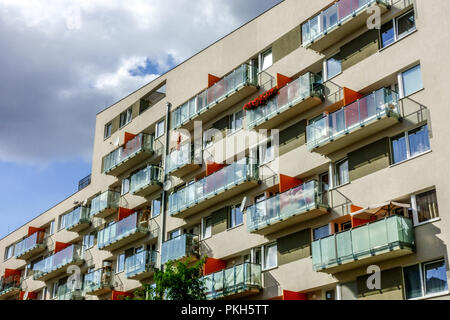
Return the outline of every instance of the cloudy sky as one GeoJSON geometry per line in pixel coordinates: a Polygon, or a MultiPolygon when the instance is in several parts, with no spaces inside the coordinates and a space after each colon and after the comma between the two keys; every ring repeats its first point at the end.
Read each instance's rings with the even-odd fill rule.
{"type": "Polygon", "coordinates": [[[0,238],[54,205],[76,191],[78,181],[90,173],[92,145],[96,113],[138,88],[279,2],[280,0],[56,0],[0,0],[0,174],[3,181],[0,185],[0,238]]]}

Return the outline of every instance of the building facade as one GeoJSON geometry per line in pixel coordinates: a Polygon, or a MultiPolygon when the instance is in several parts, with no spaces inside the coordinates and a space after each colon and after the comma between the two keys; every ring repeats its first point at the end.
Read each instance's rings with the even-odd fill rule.
{"type": "Polygon", "coordinates": [[[1,264],[0,299],[82,300],[115,299],[131,294],[144,284],[151,284],[154,270],[170,260],[208,258],[203,272],[208,299],[296,299],[300,300],[375,299],[447,299],[450,231],[444,212],[450,209],[450,167],[445,161],[450,152],[446,137],[450,134],[445,101],[450,101],[447,79],[450,23],[444,16],[450,6],[447,0],[339,0],[285,0],[163,75],[97,114],[91,175],[79,182],[79,191],[0,240],[1,264]],[[73,279],[80,279],[80,285],[74,286],[73,279]]]}

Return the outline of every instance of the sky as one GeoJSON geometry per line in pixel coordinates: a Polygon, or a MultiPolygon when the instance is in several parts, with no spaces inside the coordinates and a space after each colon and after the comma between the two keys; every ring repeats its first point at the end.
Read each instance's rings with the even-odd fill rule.
{"type": "Polygon", "coordinates": [[[157,77],[276,4],[281,0],[42,0],[0,0],[0,120],[0,175],[3,181],[0,185],[0,239],[77,191],[78,181],[90,173],[95,121],[95,114],[157,77]]]}

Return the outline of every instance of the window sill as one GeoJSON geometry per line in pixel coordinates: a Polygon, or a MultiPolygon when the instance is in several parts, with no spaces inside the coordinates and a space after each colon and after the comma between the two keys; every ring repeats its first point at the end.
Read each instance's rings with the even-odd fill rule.
{"type": "Polygon", "coordinates": [[[233,227],[228,228],[226,231],[232,231],[240,227],[244,226],[243,222],[242,224],[237,225],[233,227]]]}
{"type": "Polygon", "coordinates": [[[329,190],[332,191],[330,190],[335,190],[346,186],[351,184],[351,182],[347,182],[347,183],[337,186],[336,186],[329,190]]]}
{"type": "Polygon", "coordinates": [[[414,224],[414,227],[418,227],[429,224],[434,223],[440,221],[441,221],[441,217],[436,218],[432,219],[416,224],[415,226],[414,224]]]}
{"type": "Polygon", "coordinates": [[[425,89],[424,87],[407,95],[402,97],[401,99],[409,98],[411,96],[420,92],[424,91],[425,89]]]}
{"type": "Polygon", "coordinates": [[[398,39],[386,46],[382,48],[380,48],[378,52],[381,52],[389,48],[397,43],[402,40],[417,32],[418,30],[419,29],[415,29],[404,35],[398,39]]]}
{"type": "Polygon", "coordinates": [[[278,269],[279,266],[275,266],[275,267],[268,268],[266,269],[262,269],[261,272],[265,272],[272,271],[276,269],[278,269]]]}
{"type": "Polygon", "coordinates": [[[410,299],[407,300],[413,301],[420,300],[424,300],[434,298],[445,296],[450,294],[450,291],[448,290],[446,291],[434,294],[428,295],[421,297],[410,299]]]}
{"type": "Polygon", "coordinates": [[[390,165],[389,168],[392,168],[401,165],[405,163],[413,160],[422,156],[423,156],[432,152],[432,150],[429,150],[414,156],[410,158],[397,163],[390,165]]]}

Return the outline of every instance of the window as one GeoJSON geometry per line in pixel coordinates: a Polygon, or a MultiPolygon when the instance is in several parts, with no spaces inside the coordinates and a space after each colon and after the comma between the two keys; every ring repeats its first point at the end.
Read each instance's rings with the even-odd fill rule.
{"type": "Polygon", "coordinates": [[[431,190],[426,192],[411,196],[411,200],[413,212],[413,218],[415,225],[431,220],[439,218],[439,214],[436,190],[431,190]]]}
{"type": "Polygon", "coordinates": [[[277,266],[277,245],[276,243],[264,246],[264,258],[263,269],[265,270],[273,268],[277,266]]]}
{"type": "Polygon", "coordinates": [[[157,199],[152,201],[151,212],[152,218],[159,216],[161,212],[161,199],[157,199]]]}
{"type": "Polygon", "coordinates": [[[381,39],[381,47],[383,48],[389,45],[402,38],[416,29],[416,25],[415,21],[414,10],[411,10],[405,14],[392,20],[388,22],[382,26],[380,31],[381,39]]]}
{"type": "Polygon", "coordinates": [[[329,173],[328,172],[321,174],[319,177],[319,189],[320,195],[322,199],[322,203],[324,204],[328,204],[328,192],[330,187],[329,182],[329,173]]]}
{"type": "Polygon", "coordinates": [[[104,136],[105,139],[111,136],[112,132],[112,124],[111,122],[105,125],[104,136]]]}
{"type": "Polygon", "coordinates": [[[50,222],[49,229],[49,235],[53,235],[54,233],[54,223],[55,221],[54,220],[50,222]]]}
{"type": "Polygon", "coordinates": [[[335,186],[338,187],[343,185],[349,183],[349,176],[348,159],[345,159],[335,164],[335,186]]]}
{"type": "Polygon", "coordinates": [[[164,119],[158,122],[157,121],[155,132],[155,139],[156,139],[164,135],[165,131],[165,121],[164,119]]]}
{"type": "Polygon", "coordinates": [[[128,108],[126,111],[121,113],[120,116],[120,127],[122,127],[127,124],[132,120],[132,108],[128,108]]]}
{"type": "Polygon", "coordinates": [[[173,239],[181,235],[181,229],[176,229],[178,230],[175,230],[169,233],[169,240],[172,239],[173,239]]]}
{"type": "Polygon", "coordinates": [[[403,268],[404,279],[405,283],[405,293],[407,299],[413,299],[447,292],[448,288],[446,270],[446,265],[445,260],[441,260],[425,263],[403,268]]]}
{"type": "Polygon", "coordinates": [[[5,248],[5,253],[4,260],[7,260],[13,257],[14,253],[14,245],[11,245],[5,248]]]}
{"type": "Polygon", "coordinates": [[[126,178],[122,180],[121,195],[124,195],[128,193],[130,189],[130,178],[126,178]]]}
{"type": "Polygon", "coordinates": [[[422,66],[418,65],[414,67],[401,73],[401,78],[403,86],[403,95],[401,96],[405,97],[410,95],[422,89],[423,87],[421,72],[421,67],[422,66]]]}
{"type": "Polygon", "coordinates": [[[326,60],[327,78],[328,79],[330,79],[342,72],[342,67],[341,63],[340,54],[338,54],[326,60]]]}
{"type": "Polygon", "coordinates": [[[315,241],[326,237],[330,235],[329,229],[329,225],[326,225],[321,227],[313,229],[313,240],[315,241]]]}
{"type": "Polygon", "coordinates": [[[391,139],[392,155],[392,160],[393,164],[396,164],[431,150],[429,138],[428,127],[429,126],[425,125],[415,129],[398,136],[391,139]]]}
{"type": "Polygon", "coordinates": [[[330,291],[326,291],[325,295],[325,299],[328,300],[336,300],[335,294],[335,290],[328,290],[330,291]]]}
{"type": "Polygon", "coordinates": [[[203,219],[202,234],[202,238],[204,239],[208,238],[212,236],[212,218],[211,216],[203,219]]]}
{"type": "Polygon", "coordinates": [[[123,253],[117,257],[116,273],[120,273],[124,271],[125,261],[125,254],[123,253]]]}
{"type": "Polygon", "coordinates": [[[235,113],[232,115],[230,117],[229,132],[232,133],[239,130],[243,128],[243,112],[241,109],[239,112],[235,113]]]}
{"type": "Polygon", "coordinates": [[[259,153],[260,161],[259,160],[260,165],[262,165],[266,164],[274,160],[275,158],[275,150],[274,145],[272,145],[271,141],[268,141],[264,144],[260,145],[259,149],[260,155],[259,153]]]}
{"type": "Polygon", "coordinates": [[[234,205],[230,207],[229,218],[229,228],[233,228],[235,227],[243,224],[243,213],[240,208],[240,205],[234,205]]]}
{"type": "Polygon", "coordinates": [[[58,231],[59,231],[65,228],[67,224],[67,220],[68,214],[64,214],[59,217],[59,222],[58,231]]]}
{"type": "Polygon", "coordinates": [[[91,233],[83,236],[83,241],[84,249],[88,249],[93,247],[94,246],[95,238],[95,233],[91,233]]]}
{"type": "Polygon", "coordinates": [[[273,62],[272,49],[270,49],[261,54],[261,64],[260,62],[261,70],[259,71],[263,71],[272,66],[273,62]]]}

